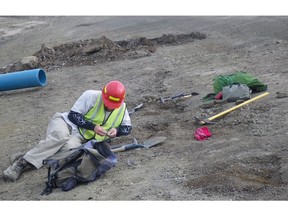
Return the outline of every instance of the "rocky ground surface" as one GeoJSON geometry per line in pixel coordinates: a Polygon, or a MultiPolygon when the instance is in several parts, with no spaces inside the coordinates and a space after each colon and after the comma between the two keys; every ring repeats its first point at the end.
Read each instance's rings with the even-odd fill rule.
{"type": "Polygon", "coordinates": [[[2,172],[0,182],[0,200],[190,200],[288,200],[287,130],[288,120],[287,102],[288,48],[288,17],[184,17],[68,17],[0,17],[0,76],[5,73],[40,67],[45,70],[47,78],[47,86],[0,92],[0,140],[1,170],[5,170],[10,163],[10,158],[14,153],[27,151],[44,138],[47,125],[54,113],[69,111],[76,99],[87,89],[101,89],[108,81],[117,79],[124,83],[127,88],[127,105],[129,110],[143,102],[143,107],[131,115],[133,129],[130,135],[114,139],[110,145],[132,143],[134,136],[140,143],[153,136],[167,136],[163,143],[148,149],[140,149],[117,153],[119,164],[95,182],[79,186],[66,193],[57,188],[48,196],[40,196],[45,184],[48,169],[33,170],[25,172],[18,181],[13,183],[4,181],[2,172]],[[213,91],[213,78],[218,75],[232,74],[237,71],[247,71],[268,86],[269,95],[231,112],[215,120],[216,124],[207,126],[213,135],[206,141],[197,141],[194,137],[195,130],[200,127],[195,121],[194,117],[207,118],[233,107],[235,103],[223,103],[205,107],[202,98],[213,91]],[[196,91],[199,95],[161,103],[160,97],[168,98],[179,93],[189,94],[196,91]]]}

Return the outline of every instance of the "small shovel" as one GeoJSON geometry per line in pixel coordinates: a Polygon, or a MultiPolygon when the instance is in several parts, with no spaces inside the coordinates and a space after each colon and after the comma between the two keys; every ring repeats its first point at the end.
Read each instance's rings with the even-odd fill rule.
{"type": "Polygon", "coordinates": [[[128,111],[129,115],[131,115],[135,112],[141,108],[142,108],[143,104],[144,103],[142,103],[138,105],[132,109],[133,110],[128,111]]]}
{"type": "Polygon", "coordinates": [[[166,140],[166,137],[158,136],[160,137],[153,137],[149,139],[144,141],[142,144],[139,144],[135,137],[133,143],[121,146],[114,146],[111,148],[112,152],[120,152],[129,150],[137,148],[145,148],[147,149],[160,143],[166,140]]]}

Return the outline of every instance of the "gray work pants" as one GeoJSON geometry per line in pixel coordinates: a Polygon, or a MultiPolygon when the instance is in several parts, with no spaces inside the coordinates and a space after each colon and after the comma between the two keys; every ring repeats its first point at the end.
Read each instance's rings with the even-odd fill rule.
{"type": "Polygon", "coordinates": [[[43,166],[43,161],[52,156],[56,156],[60,158],[70,155],[69,149],[76,148],[82,146],[80,145],[86,141],[79,133],[71,135],[71,127],[65,122],[60,113],[56,113],[52,118],[47,128],[46,135],[46,139],[42,140],[34,147],[30,150],[24,155],[24,159],[33,165],[38,169],[43,166]]]}

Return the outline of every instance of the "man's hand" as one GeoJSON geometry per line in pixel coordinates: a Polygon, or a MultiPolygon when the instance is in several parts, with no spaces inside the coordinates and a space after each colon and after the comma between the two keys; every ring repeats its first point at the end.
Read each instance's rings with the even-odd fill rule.
{"type": "Polygon", "coordinates": [[[117,129],[115,128],[110,129],[108,132],[105,129],[98,125],[96,125],[94,129],[94,132],[99,135],[102,136],[107,136],[111,138],[112,138],[116,137],[117,133],[117,129]]]}
{"type": "Polygon", "coordinates": [[[96,125],[94,129],[94,132],[99,135],[101,136],[105,136],[108,135],[106,130],[100,126],[98,125],[96,125]]]}
{"type": "Polygon", "coordinates": [[[115,128],[110,129],[107,133],[107,135],[111,138],[112,138],[116,137],[117,133],[117,129],[115,128]]]}

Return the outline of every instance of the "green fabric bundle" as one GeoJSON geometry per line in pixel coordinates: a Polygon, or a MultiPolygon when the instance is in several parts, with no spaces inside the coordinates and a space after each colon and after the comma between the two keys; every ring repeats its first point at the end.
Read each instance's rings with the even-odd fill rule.
{"type": "Polygon", "coordinates": [[[259,81],[259,80],[248,73],[246,72],[240,71],[233,74],[227,75],[220,75],[216,76],[213,80],[213,85],[214,91],[216,95],[220,92],[221,92],[223,87],[228,86],[234,84],[246,84],[252,91],[252,93],[257,92],[267,91],[267,85],[259,81]]]}

